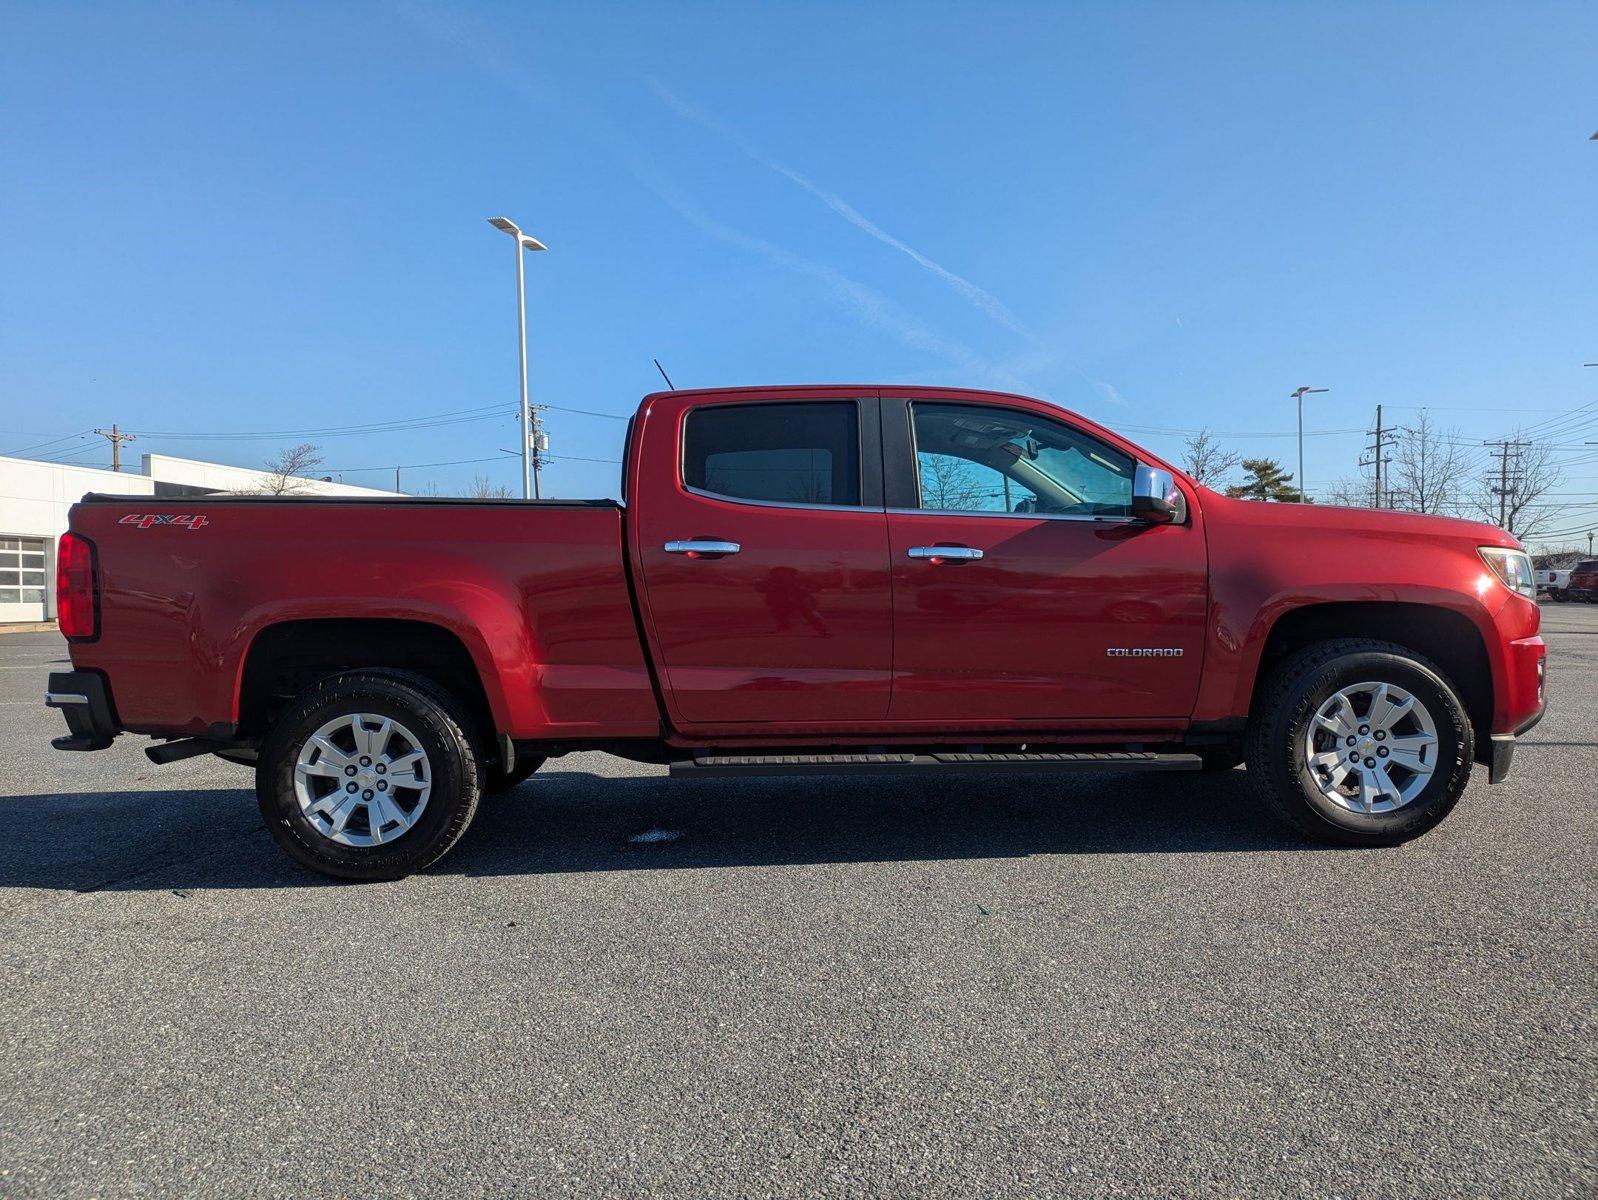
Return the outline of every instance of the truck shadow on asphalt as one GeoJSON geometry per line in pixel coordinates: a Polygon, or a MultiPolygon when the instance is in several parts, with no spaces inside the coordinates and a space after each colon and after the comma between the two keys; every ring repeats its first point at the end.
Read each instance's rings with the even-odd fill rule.
{"type": "MultiPolygon", "coordinates": [[[[485,798],[465,839],[428,873],[485,877],[608,871],[1027,857],[1042,854],[1174,854],[1267,851],[1340,851],[1304,841],[1277,826],[1254,798],[1244,771],[1213,775],[1088,774],[1052,777],[1000,776],[935,780],[901,777],[685,781],[657,777],[609,777],[551,768],[509,794],[485,798]],[[679,836],[640,844],[630,840],[652,830],[679,836]]],[[[0,798],[0,818],[12,833],[0,847],[0,886],[74,891],[337,886],[292,863],[263,828],[252,793],[241,788],[170,792],[111,792],[0,798]]]]}

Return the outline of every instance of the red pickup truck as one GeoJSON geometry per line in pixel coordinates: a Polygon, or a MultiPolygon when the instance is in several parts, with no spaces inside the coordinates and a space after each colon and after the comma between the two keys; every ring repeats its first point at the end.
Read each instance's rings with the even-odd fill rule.
{"type": "Polygon", "coordinates": [[[124,730],[164,739],[147,750],[158,763],[202,752],[253,765],[265,822],[286,850],[312,869],[344,878],[394,878],[434,862],[463,835],[481,795],[515,785],[551,756],[595,748],[691,774],[1231,769],[1244,761],[1263,801],[1305,835],[1342,843],[1385,846],[1425,833],[1455,805],[1475,762],[1504,778],[1517,736],[1543,712],[1545,652],[1529,561],[1514,538],[1489,525],[1405,514],[1226,499],[1100,425],[1033,398],[957,389],[813,386],[657,393],[644,399],[628,430],[622,501],[527,502],[396,499],[87,496],[74,509],[58,555],[59,619],[76,669],[51,675],[47,700],[67,717],[61,750],[99,750],[124,730]]]}

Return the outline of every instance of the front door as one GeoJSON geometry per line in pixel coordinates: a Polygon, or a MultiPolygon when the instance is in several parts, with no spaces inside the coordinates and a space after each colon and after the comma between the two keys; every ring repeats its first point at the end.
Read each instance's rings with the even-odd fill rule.
{"type": "Polygon", "coordinates": [[[1207,594],[1207,559],[1202,531],[1194,525],[1148,525],[1130,520],[1135,459],[1039,406],[883,400],[887,453],[909,459],[909,468],[890,472],[910,494],[890,497],[889,536],[895,595],[895,678],[890,716],[897,720],[944,722],[1156,719],[1187,717],[1193,709],[1202,662],[1207,594]]]}
{"type": "Polygon", "coordinates": [[[667,398],[649,415],[643,435],[651,478],[662,480],[638,506],[636,549],[665,687],[677,721],[697,726],[769,724],[792,727],[881,720],[887,715],[891,673],[892,619],[886,520],[881,501],[880,448],[875,398],[810,392],[790,400],[708,396],[667,398]],[[680,442],[680,460],[666,462],[680,442]]]}

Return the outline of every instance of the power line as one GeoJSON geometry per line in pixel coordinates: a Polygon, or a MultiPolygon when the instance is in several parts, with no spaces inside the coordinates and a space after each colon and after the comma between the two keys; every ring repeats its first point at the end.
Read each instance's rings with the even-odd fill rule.
{"type": "Polygon", "coordinates": [[[77,433],[56,438],[19,449],[5,452],[6,456],[18,456],[32,450],[40,449],[73,439],[91,436],[96,431],[92,430],[85,430],[77,433]]]}

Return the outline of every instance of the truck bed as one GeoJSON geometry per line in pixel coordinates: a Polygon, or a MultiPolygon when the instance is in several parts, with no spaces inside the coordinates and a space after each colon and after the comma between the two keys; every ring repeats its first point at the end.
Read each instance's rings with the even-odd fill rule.
{"type": "Polygon", "coordinates": [[[643,654],[622,551],[623,508],[612,500],[510,501],[364,497],[134,497],[91,494],[72,510],[71,528],[94,544],[101,574],[101,637],[72,647],[74,666],[101,671],[114,681],[112,703],[123,727],[150,734],[213,734],[238,722],[240,688],[249,650],[263,632],[287,622],[351,618],[422,622],[457,638],[478,669],[495,724],[513,737],[583,737],[632,730],[646,737],[659,729],[659,713],[643,654]]]}

